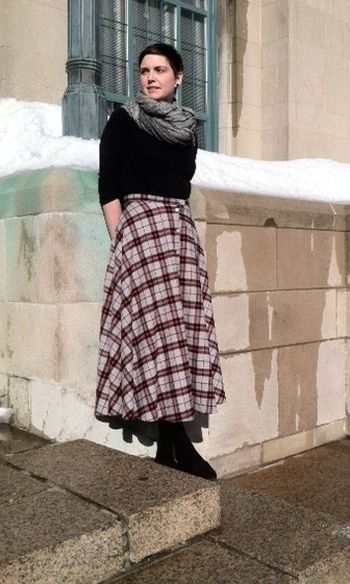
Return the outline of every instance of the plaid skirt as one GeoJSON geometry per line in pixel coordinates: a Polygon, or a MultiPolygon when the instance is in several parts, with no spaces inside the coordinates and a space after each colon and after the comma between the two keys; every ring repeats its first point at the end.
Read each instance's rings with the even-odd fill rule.
{"type": "Polygon", "coordinates": [[[125,205],[112,242],[105,280],[101,322],[97,393],[95,415],[102,420],[119,415],[125,420],[140,420],[152,422],[162,419],[169,421],[189,421],[198,413],[211,414],[225,398],[204,254],[187,201],[145,194],[132,194],[125,197],[125,205]]]}

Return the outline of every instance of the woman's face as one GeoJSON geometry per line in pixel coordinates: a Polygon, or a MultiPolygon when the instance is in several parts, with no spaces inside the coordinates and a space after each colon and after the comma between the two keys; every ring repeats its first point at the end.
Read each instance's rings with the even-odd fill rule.
{"type": "Polygon", "coordinates": [[[175,73],[166,57],[160,55],[148,54],[143,59],[140,65],[140,83],[142,93],[153,100],[162,101],[171,101],[174,95],[176,87],[181,84],[182,78],[182,73],[175,73]]]}

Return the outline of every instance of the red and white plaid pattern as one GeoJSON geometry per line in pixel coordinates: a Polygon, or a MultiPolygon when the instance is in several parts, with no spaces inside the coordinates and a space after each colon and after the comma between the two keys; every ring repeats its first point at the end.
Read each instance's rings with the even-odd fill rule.
{"type": "Polygon", "coordinates": [[[205,259],[188,203],[182,200],[143,194],[133,194],[125,196],[125,206],[112,243],[105,281],[101,324],[96,411],[96,417],[121,415],[125,420],[139,419],[150,422],[162,419],[169,421],[185,421],[193,419],[195,413],[212,413],[225,398],[221,373],[205,259]]]}

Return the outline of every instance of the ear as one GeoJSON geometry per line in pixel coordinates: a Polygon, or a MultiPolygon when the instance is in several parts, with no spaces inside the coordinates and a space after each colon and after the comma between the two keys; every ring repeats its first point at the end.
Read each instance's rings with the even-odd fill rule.
{"type": "Polygon", "coordinates": [[[183,73],[177,73],[175,77],[175,87],[179,87],[177,86],[181,85],[183,77],[183,73]]]}

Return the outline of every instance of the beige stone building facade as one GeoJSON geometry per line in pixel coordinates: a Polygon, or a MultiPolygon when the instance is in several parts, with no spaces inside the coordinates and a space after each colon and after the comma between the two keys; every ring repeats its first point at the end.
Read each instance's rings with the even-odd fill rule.
{"type": "Polygon", "coordinates": [[[60,104],[66,85],[66,78],[65,65],[67,58],[67,0],[1,0],[0,8],[0,98],[7,98],[11,97],[21,100],[60,104]]]}
{"type": "MultiPolygon", "coordinates": [[[[350,162],[350,43],[350,13],[348,0],[217,0],[219,152],[258,159],[284,159],[318,157],[329,158],[346,162],[350,162]]],[[[0,97],[14,97],[18,99],[60,104],[67,82],[65,68],[67,57],[67,0],[2,0],[0,4],[0,97]]]]}
{"type": "Polygon", "coordinates": [[[239,156],[272,160],[316,157],[329,158],[345,162],[350,162],[350,113],[348,105],[350,100],[350,77],[349,73],[350,53],[350,13],[348,0],[235,0],[218,2],[219,16],[219,91],[220,151],[239,156]]]}
{"type": "MultiPolygon", "coordinates": [[[[349,208],[345,205],[334,205],[193,189],[191,197],[193,214],[206,252],[227,400],[203,431],[204,441],[199,446],[223,475],[260,466],[346,434],[349,402],[348,356],[349,318],[349,208]]],[[[14,407],[16,424],[56,440],[83,437],[138,454],[152,453],[154,447],[94,420],[93,412],[100,301],[108,243],[97,199],[97,173],[66,170],[37,171],[0,179],[0,404],[14,407]]],[[[325,157],[350,163],[350,55],[347,40],[350,36],[348,0],[218,0],[218,101],[220,153],[260,159],[285,159],[299,157],[325,157]]],[[[65,64],[67,57],[67,6],[65,0],[4,0],[0,2],[1,87],[0,96],[59,104],[66,86],[65,64]]]]}

